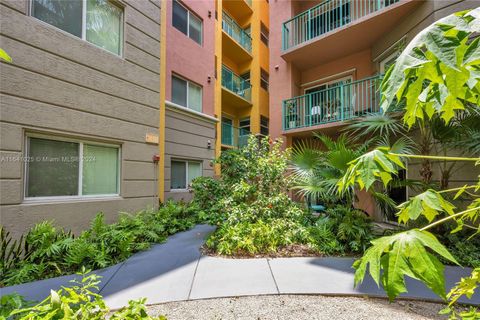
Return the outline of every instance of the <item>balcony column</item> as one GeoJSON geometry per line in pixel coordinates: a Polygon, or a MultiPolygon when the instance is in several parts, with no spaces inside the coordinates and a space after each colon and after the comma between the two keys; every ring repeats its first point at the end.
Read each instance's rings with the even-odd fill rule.
{"type": "Polygon", "coordinates": [[[260,131],[260,90],[264,90],[260,86],[260,45],[261,41],[259,41],[260,37],[260,9],[261,1],[252,1],[253,12],[251,22],[251,36],[254,41],[252,41],[252,54],[253,58],[251,62],[250,75],[251,89],[252,105],[250,115],[250,132],[257,135],[260,131]]]}

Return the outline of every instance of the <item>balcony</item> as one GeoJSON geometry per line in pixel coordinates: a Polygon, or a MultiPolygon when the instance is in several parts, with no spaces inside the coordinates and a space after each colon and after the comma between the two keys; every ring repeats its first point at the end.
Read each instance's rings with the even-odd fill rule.
{"type": "Polygon", "coordinates": [[[381,75],[377,75],[372,77],[340,85],[289,99],[283,101],[282,117],[283,119],[283,129],[285,132],[292,131],[302,131],[294,129],[308,128],[309,131],[313,127],[320,128],[320,126],[329,124],[332,125],[341,124],[341,122],[363,116],[372,113],[379,113],[381,75]]]}
{"type": "Polygon", "coordinates": [[[227,1],[222,1],[222,5],[224,9],[225,9],[233,15],[237,20],[238,21],[243,21],[249,16],[253,13],[252,2],[252,0],[229,0],[227,1]]]}
{"type": "Polygon", "coordinates": [[[422,2],[413,0],[327,0],[283,23],[282,38],[283,57],[286,61],[293,62],[301,71],[327,62],[369,48],[387,32],[397,26],[400,21],[422,2]]]}
{"type": "Polygon", "coordinates": [[[251,100],[251,85],[250,83],[234,73],[229,69],[225,66],[222,66],[222,76],[221,80],[222,84],[222,103],[228,104],[234,106],[247,107],[252,105],[251,100]]]}
{"type": "Polygon", "coordinates": [[[222,126],[221,145],[228,147],[240,148],[248,144],[248,139],[251,133],[247,129],[239,128],[235,127],[230,124],[222,122],[222,126]]]}
{"type": "Polygon", "coordinates": [[[233,60],[239,63],[242,63],[252,58],[251,54],[252,48],[252,40],[249,34],[237,24],[238,23],[223,10],[222,19],[222,46],[223,52],[233,60]]]}

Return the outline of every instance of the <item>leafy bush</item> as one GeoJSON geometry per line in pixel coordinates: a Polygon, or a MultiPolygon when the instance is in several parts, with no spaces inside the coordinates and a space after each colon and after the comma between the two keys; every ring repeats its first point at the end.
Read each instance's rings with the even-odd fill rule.
{"type": "MultiPolygon", "coordinates": [[[[476,268],[480,268],[480,237],[473,237],[463,232],[458,233],[450,234],[439,239],[441,243],[442,242],[451,253],[460,265],[468,267],[476,268]]],[[[446,263],[449,261],[445,261],[446,263]]]]}
{"type": "Polygon", "coordinates": [[[141,211],[135,214],[122,213],[117,223],[107,225],[101,212],[92,220],[90,229],[83,231],[76,239],[71,233],[55,227],[52,222],[43,222],[36,225],[23,237],[18,241],[13,241],[9,234],[0,226],[0,234],[1,254],[0,271],[1,279],[0,286],[17,284],[76,272],[82,267],[93,269],[103,268],[125,260],[135,252],[148,249],[154,243],[163,242],[169,235],[191,228],[197,221],[195,209],[182,202],[177,203],[170,200],[156,211],[150,210],[141,211]]]}
{"type": "Polygon", "coordinates": [[[115,312],[111,313],[101,296],[94,292],[99,290],[98,285],[101,277],[94,274],[87,275],[88,272],[84,268],[81,273],[82,277],[81,281],[72,280],[73,287],[64,287],[58,291],[51,290],[51,295],[41,302],[31,307],[25,307],[23,300],[20,296],[16,295],[7,296],[2,298],[2,313],[0,319],[17,319],[21,320],[52,319],[99,319],[119,319],[142,320],[167,320],[164,316],[152,318],[147,314],[145,305],[146,299],[142,299],[135,301],[129,301],[128,306],[115,312]],[[3,299],[10,302],[9,304],[3,303],[3,299]]]}
{"type": "Polygon", "coordinates": [[[250,256],[258,254],[274,254],[281,248],[292,244],[307,243],[308,239],[308,233],[306,228],[295,221],[283,219],[272,219],[267,222],[263,220],[258,220],[254,222],[244,221],[232,224],[223,224],[207,241],[207,246],[214,248],[219,254],[228,255],[250,256]]]}
{"type": "Polygon", "coordinates": [[[198,208],[198,217],[200,222],[214,224],[218,224],[226,217],[223,211],[218,207],[220,200],[226,196],[226,192],[221,181],[218,180],[211,177],[198,177],[192,181],[191,190],[194,194],[191,204],[191,206],[198,208]]]}
{"type": "Polygon", "coordinates": [[[252,135],[247,146],[239,150],[232,150],[224,152],[216,161],[222,168],[222,178],[212,184],[212,180],[207,184],[210,190],[220,190],[214,197],[203,192],[195,193],[193,202],[208,204],[203,210],[209,210],[210,217],[217,217],[221,225],[216,232],[211,235],[207,242],[207,247],[225,255],[250,255],[275,253],[283,247],[293,244],[306,244],[309,238],[306,226],[310,223],[308,212],[290,199],[287,194],[289,183],[286,173],[289,153],[281,151],[281,142],[271,143],[268,138],[258,140],[252,135]]]}
{"type": "Polygon", "coordinates": [[[340,205],[326,210],[326,214],[317,221],[315,227],[309,228],[315,243],[320,251],[327,253],[343,253],[345,252],[356,253],[365,251],[373,238],[373,225],[371,219],[362,212],[343,205],[340,205]]]}

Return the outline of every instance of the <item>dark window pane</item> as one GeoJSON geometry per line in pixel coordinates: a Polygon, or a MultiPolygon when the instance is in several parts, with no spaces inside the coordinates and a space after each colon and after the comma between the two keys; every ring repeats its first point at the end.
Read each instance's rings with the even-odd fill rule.
{"type": "Polygon", "coordinates": [[[267,27],[262,23],[261,24],[261,39],[264,44],[268,47],[269,37],[269,31],[267,27]]]}
{"type": "Polygon", "coordinates": [[[186,35],[188,34],[188,13],[187,9],[186,9],[176,1],[173,1],[173,13],[172,22],[173,26],[182,32],[186,35]]]}
{"type": "Polygon", "coordinates": [[[172,102],[186,107],[187,105],[187,82],[184,80],[176,77],[172,77],[172,102]]]}
{"type": "Polygon", "coordinates": [[[177,161],[172,161],[171,164],[171,189],[186,189],[186,164],[185,162],[177,161]]]}
{"type": "Polygon", "coordinates": [[[250,118],[243,118],[245,119],[241,119],[239,122],[240,133],[247,134],[250,132],[250,118]]]}
{"type": "Polygon", "coordinates": [[[29,138],[29,159],[27,177],[28,184],[26,197],[54,196],[67,196],[78,195],[79,163],[79,147],[78,143],[51,140],[35,138],[29,138]]]}
{"type": "Polygon", "coordinates": [[[265,70],[261,69],[261,81],[260,83],[261,87],[267,91],[268,91],[269,83],[269,75],[265,70]]]}
{"type": "Polygon", "coordinates": [[[82,0],[33,0],[32,5],[32,16],[74,35],[78,37],[82,37],[82,0]]]}

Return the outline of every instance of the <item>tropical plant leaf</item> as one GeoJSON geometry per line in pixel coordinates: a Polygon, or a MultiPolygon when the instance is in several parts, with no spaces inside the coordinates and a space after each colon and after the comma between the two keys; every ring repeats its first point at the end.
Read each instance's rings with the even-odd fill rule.
{"type": "Polygon", "coordinates": [[[453,216],[454,212],[455,206],[446,200],[435,190],[430,189],[413,197],[409,200],[398,207],[401,209],[398,213],[398,218],[399,222],[407,223],[410,220],[415,220],[422,215],[430,222],[437,216],[443,212],[453,216]]]}
{"type": "Polygon", "coordinates": [[[475,268],[472,272],[472,274],[468,277],[461,278],[460,282],[457,283],[456,286],[451,289],[447,296],[449,300],[449,305],[451,306],[459,300],[463,295],[470,299],[474,295],[475,291],[480,283],[480,268],[475,268]]]}
{"type": "Polygon", "coordinates": [[[405,168],[399,156],[393,155],[389,153],[389,147],[379,147],[359,157],[350,163],[350,165],[344,177],[338,182],[339,190],[341,191],[356,184],[360,185],[360,189],[369,189],[378,178],[380,178],[386,187],[392,179],[392,175],[397,173],[397,167],[405,168]]]}
{"type": "Polygon", "coordinates": [[[475,28],[480,25],[479,8],[469,11],[464,11],[441,19],[425,29],[416,36],[397,59],[396,63],[387,73],[382,83],[382,97],[381,106],[382,110],[388,110],[393,104],[394,100],[406,102],[405,107],[404,122],[410,128],[418,121],[423,121],[437,113],[447,123],[451,121],[457,111],[464,109],[468,103],[478,104],[480,100],[478,69],[480,64],[478,39],[470,41],[470,35],[477,31],[475,28]]]}
{"type": "Polygon", "coordinates": [[[433,253],[453,263],[457,263],[455,259],[441,243],[437,240],[435,236],[427,231],[423,231],[418,229],[413,229],[401,233],[376,239],[372,241],[372,246],[365,253],[363,257],[354,263],[355,273],[355,287],[362,282],[368,269],[370,275],[377,284],[381,281],[386,292],[390,300],[392,300],[403,292],[407,292],[405,281],[405,276],[421,280],[434,292],[444,299],[446,299],[445,286],[445,281],[443,271],[443,265],[433,253]]]}

